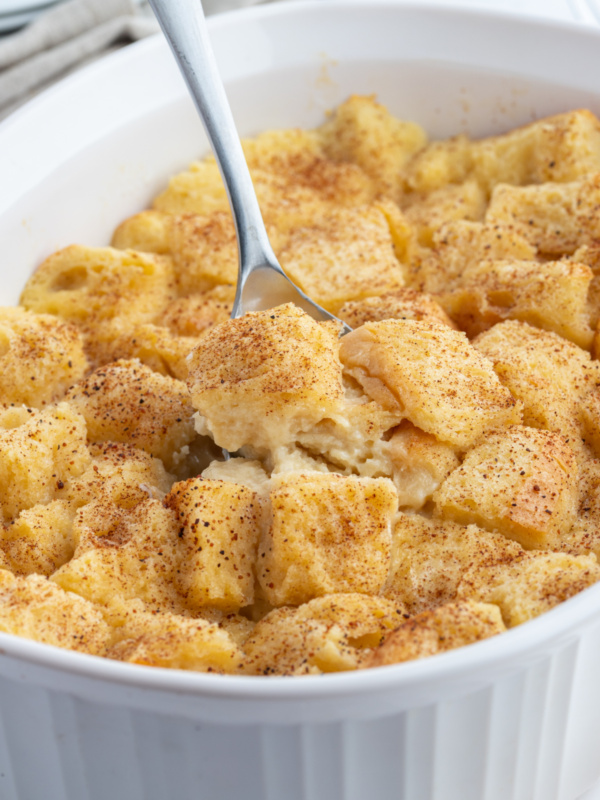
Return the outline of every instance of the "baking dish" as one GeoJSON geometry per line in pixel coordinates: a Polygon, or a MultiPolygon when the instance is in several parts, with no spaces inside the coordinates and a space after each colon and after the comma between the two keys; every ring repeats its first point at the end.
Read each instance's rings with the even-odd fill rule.
{"type": "MultiPolygon", "coordinates": [[[[597,744],[600,740],[600,586],[594,586],[538,619],[494,639],[422,661],[356,673],[294,678],[249,678],[185,673],[129,665],[63,651],[0,634],[0,797],[10,800],[37,798],[159,800],[166,798],[216,800],[365,800],[576,800],[600,775],[597,744]]],[[[584,106],[599,114],[600,33],[575,26],[417,4],[374,2],[292,2],[214,16],[209,22],[217,56],[241,133],[249,136],[267,128],[315,125],[350,93],[373,93],[397,115],[423,124],[433,138],[466,131],[473,137],[498,132],[548,114],[584,106]]],[[[0,304],[15,304],[24,281],[42,257],[69,243],[105,244],[119,221],[144,207],[172,173],[206,151],[206,139],[166,45],[159,36],[131,46],[81,71],[34,101],[0,125],[0,235],[2,243],[0,304]]]]}

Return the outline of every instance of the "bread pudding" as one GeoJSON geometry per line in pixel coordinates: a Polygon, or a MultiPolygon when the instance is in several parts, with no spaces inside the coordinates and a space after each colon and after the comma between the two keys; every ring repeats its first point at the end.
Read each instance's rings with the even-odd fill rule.
{"type": "Polygon", "coordinates": [[[143,665],[243,675],[308,675],[381,666],[430,656],[493,636],[544,613],[600,579],[600,140],[600,122],[587,110],[570,111],[484,140],[430,141],[421,126],[395,118],[372,97],[353,96],[314,130],[268,131],[243,144],[271,241],[285,270],[304,291],[354,329],[343,337],[338,322],[317,322],[291,304],[230,319],[238,267],[235,233],[216,162],[208,157],[172,178],[149,208],[122,222],[108,247],[69,246],[42,262],[23,289],[20,307],[0,310],[0,630],[71,650],[143,665]]]}

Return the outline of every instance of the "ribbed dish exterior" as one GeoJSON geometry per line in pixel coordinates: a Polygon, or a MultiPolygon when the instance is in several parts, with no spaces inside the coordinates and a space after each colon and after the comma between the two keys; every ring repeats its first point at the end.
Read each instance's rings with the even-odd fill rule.
{"type": "Polygon", "coordinates": [[[0,799],[5,800],[262,800],[524,800],[576,800],[600,774],[600,687],[596,666],[600,661],[600,627],[600,623],[558,650],[485,685],[485,675],[472,691],[444,697],[449,691],[441,688],[439,702],[371,719],[342,721],[344,709],[340,706],[340,721],[316,724],[246,725],[208,722],[114,705],[79,696],[76,676],[72,694],[5,677],[0,678],[0,799]]]}

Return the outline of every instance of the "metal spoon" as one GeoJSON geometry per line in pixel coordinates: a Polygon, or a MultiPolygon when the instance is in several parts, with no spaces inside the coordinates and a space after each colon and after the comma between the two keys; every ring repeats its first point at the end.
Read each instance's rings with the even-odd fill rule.
{"type": "MultiPolygon", "coordinates": [[[[176,59],[202,120],[226,188],[236,229],[239,251],[239,269],[236,295],[231,316],[235,319],[248,311],[266,310],[287,302],[293,302],[316,320],[338,320],[334,316],[314,302],[287,277],[278,262],[269,240],[234,121],[211,47],[206,24],[200,0],[148,0],[176,59]]],[[[342,322],[342,335],[350,331],[350,327],[342,322]]]]}

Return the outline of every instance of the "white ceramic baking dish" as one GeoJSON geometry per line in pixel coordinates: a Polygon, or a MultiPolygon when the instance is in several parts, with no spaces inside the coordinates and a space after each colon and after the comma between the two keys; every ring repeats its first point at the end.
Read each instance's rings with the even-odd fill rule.
{"type": "MultiPolygon", "coordinates": [[[[542,617],[497,638],[426,660],[357,673],[291,679],[226,677],[139,667],[66,652],[0,634],[0,799],[5,800],[405,800],[576,800],[600,775],[600,584],[542,617]]],[[[319,124],[324,114],[351,93],[375,93],[395,114],[421,122],[435,138],[465,131],[475,136],[497,132],[551,113],[585,105],[600,113],[600,33],[571,26],[423,6],[380,2],[316,2],[275,4],[211,18],[209,27],[240,131],[249,135],[267,128],[319,124]]],[[[13,304],[29,272],[50,252],[69,243],[106,244],[117,222],[145,206],[171,173],[206,151],[206,141],[166,45],[157,37],[129,47],[69,78],[0,125],[0,304],[13,304]]]]}

